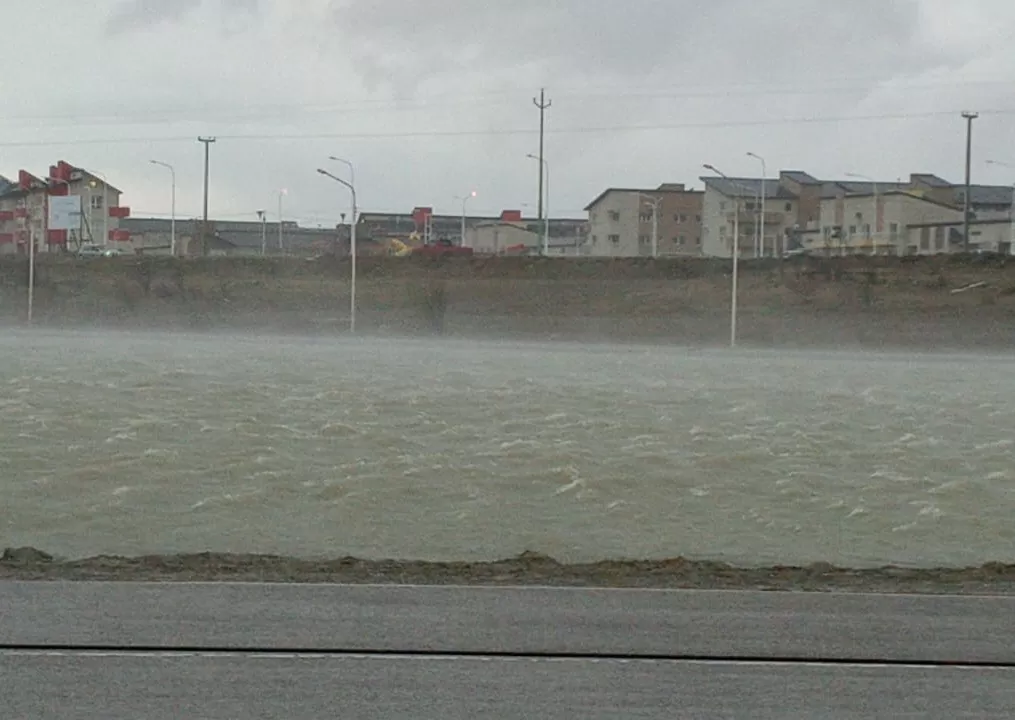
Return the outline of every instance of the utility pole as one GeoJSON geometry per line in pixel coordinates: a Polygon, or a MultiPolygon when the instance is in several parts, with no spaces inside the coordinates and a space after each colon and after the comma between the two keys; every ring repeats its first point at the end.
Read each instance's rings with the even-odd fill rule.
{"type": "Polygon", "coordinates": [[[972,112],[963,112],[962,117],[966,119],[967,126],[966,143],[965,176],[964,207],[964,228],[963,249],[966,254],[971,251],[970,235],[971,207],[971,170],[972,148],[972,131],[973,121],[978,117],[978,113],[972,112]]]}
{"type": "Polygon", "coordinates": [[[538,205],[538,219],[542,219],[544,211],[543,198],[544,200],[544,181],[543,177],[544,165],[545,111],[552,106],[552,101],[546,99],[545,94],[545,89],[541,89],[539,99],[533,98],[533,102],[540,112],[539,135],[539,185],[538,192],[539,196],[538,205]]]}
{"type": "Polygon", "coordinates": [[[202,255],[208,255],[209,203],[209,186],[210,164],[210,147],[212,143],[216,142],[216,138],[212,137],[198,137],[199,142],[203,143],[205,147],[204,176],[203,205],[203,213],[201,251],[202,255]]]}

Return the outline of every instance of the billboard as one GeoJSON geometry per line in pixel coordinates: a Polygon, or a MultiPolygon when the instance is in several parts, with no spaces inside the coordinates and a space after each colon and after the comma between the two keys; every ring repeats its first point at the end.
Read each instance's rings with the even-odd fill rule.
{"type": "Polygon", "coordinates": [[[80,228],[82,212],[80,196],[55,196],[49,198],[49,211],[47,227],[50,230],[76,230],[80,228]]]}

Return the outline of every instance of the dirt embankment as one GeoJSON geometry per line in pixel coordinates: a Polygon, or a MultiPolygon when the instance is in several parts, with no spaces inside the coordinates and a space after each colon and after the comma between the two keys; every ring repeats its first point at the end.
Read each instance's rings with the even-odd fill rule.
{"type": "Polygon", "coordinates": [[[1015,594],[1015,565],[993,564],[964,569],[911,569],[891,567],[857,570],[819,564],[803,567],[738,568],[723,563],[677,559],[654,561],[614,561],[568,565],[538,553],[526,553],[514,558],[488,563],[447,563],[387,560],[366,560],[348,557],[331,560],[316,560],[269,556],[213,554],[130,557],[101,557],[65,562],[34,548],[7,549],[0,558],[0,580],[139,581],[176,582],[191,581],[441,585],[456,584],[491,586],[521,585],[605,587],[858,592],[952,594],[1015,594]]]}
{"type": "MultiPolygon", "coordinates": [[[[357,292],[358,330],[364,334],[483,336],[546,339],[660,342],[701,345],[726,343],[730,305],[730,262],[717,260],[487,259],[364,258],[360,261],[357,292]]],[[[790,346],[980,348],[1015,347],[1015,264],[1004,258],[942,256],[934,258],[860,258],[746,262],[741,265],[739,340],[744,344],[790,346]]],[[[344,333],[349,319],[349,264],[343,260],[323,260],[214,258],[184,261],[167,258],[90,259],[43,257],[38,266],[35,317],[40,325],[183,329],[222,329],[319,333],[344,333]]],[[[0,262],[0,322],[21,323],[26,317],[27,265],[23,259],[7,258],[0,262]]]]}

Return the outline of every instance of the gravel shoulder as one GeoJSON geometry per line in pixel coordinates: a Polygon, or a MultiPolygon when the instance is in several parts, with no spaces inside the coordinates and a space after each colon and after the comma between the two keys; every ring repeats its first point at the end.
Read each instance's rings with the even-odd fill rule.
{"type": "Polygon", "coordinates": [[[529,552],[513,558],[493,562],[432,562],[401,560],[367,560],[350,557],[320,560],[261,555],[204,554],[127,557],[104,556],[78,560],[61,560],[35,548],[9,548],[0,557],[0,580],[58,581],[245,582],[367,584],[477,585],[484,586],[527,585],[620,588],[650,588],[942,594],[1015,594],[1015,565],[992,563],[974,568],[898,568],[850,569],[819,563],[804,567],[739,568],[723,563],[682,559],[643,561],[608,561],[584,564],[564,564],[542,554],[529,552]]]}

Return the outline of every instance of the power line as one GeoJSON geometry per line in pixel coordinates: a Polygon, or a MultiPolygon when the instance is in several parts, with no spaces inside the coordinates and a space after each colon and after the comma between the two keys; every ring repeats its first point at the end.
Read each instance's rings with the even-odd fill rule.
{"type": "MultiPolygon", "coordinates": [[[[961,111],[950,110],[919,113],[910,112],[847,116],[805,117],[734,121],[705,121],[665,124],[620,126],[580,127],[547,129],[546,134],[565,135],[625,133],[691,129],[700,130],[838,123],[929,119],[941,117],[953,117],[961,111]]],[[[267,141],[344,139],[348,140],[459,137],[493,137],[538,135],[538,129],[524,128],[520,129],[448,130],[377,132],[222,134],[216,136],[221,140],[238,141],[267,141]]],[[[76,139],[72,140],[45,140],[0,142],[0,147],[8,148],[134,144],[148,143],[193,142],[192,135],[180,136],[162,136],[76,139]]],[[[981,116],[1004,116],[1015,115],[1015,109],[1003,108],[979,112],[981,116]]]]}
{"type": "MultiPolygon", "coordinates": [[[[79,112],[59,114],[0,115],[0,122],[33,122],[63,120],[79,124],[84,121],[108,124],[124,124],[176,120],[183,122],[207,122],[210,118],[246,120],[267,119],[275,117],[289,119],[296,113],[416,112],[422,109],[441,109],[462,105],[477,107],[476,100],[482,98],[499,99],[489,107],[515,102],[521,92],[501,91],[502,92],[433,94],[422,100],[366,99],[349,102],[321,104],[296,102],[247,106],[247,112],[209,111],[206,107],[179,108],[171,111],[149,111],[125,110],[114,114],[79,112]],[[448,97],[458,102],[449,102],[448,97]]],[[[732,85],[719,90],[702,86],[665,86],[637,88],[592,87],[557,94],[569,100],[637,99],[683,99],[755,96],[815,96],[874,92],[883,89],[889,89],[894,93],[931,91],[949,87],[1008,86],[1009,80],[938,81],[915,84],[884,84],[881,77],[882,84],[841,86],[817,85],[776,85],[754,84],[732,85]]]]}

